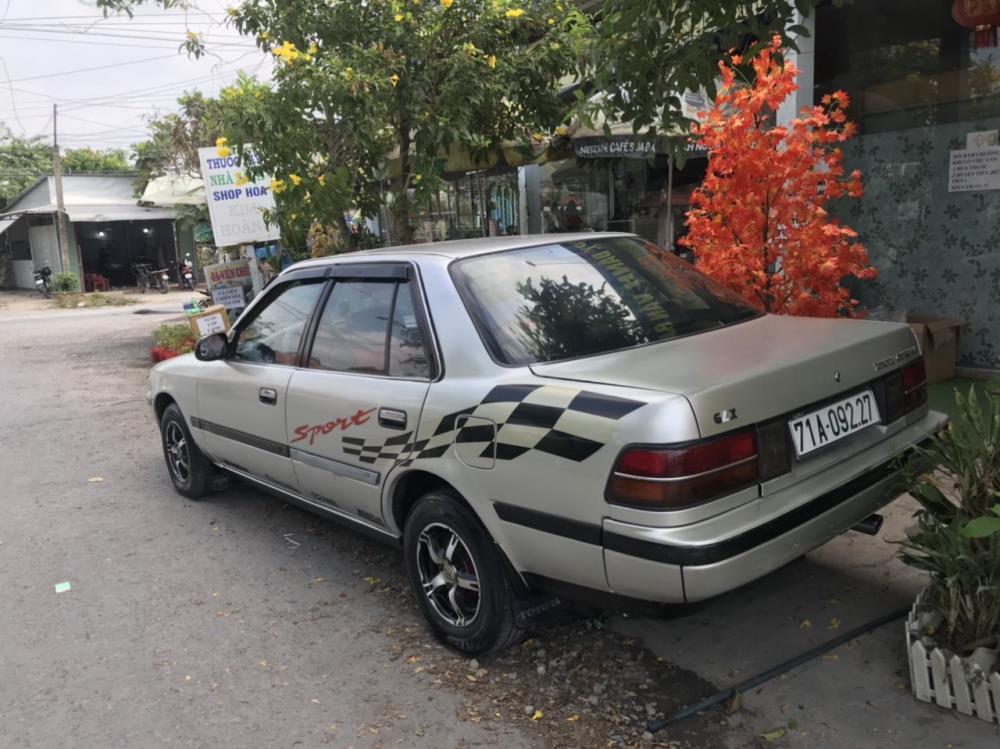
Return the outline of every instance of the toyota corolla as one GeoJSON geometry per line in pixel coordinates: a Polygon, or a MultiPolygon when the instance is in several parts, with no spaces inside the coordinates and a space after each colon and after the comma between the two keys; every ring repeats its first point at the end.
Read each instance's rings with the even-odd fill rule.
{"type": "Polygon", "coordinates": [[[658,602],[690,602],[714,596],[762,576],[862,522],[900,493],[900,459],[945,424],[945,417],[928,409],[924,363],[909,326],[883,322],[767,316],[674,256],[631,235],[594,233],[484,239],[393,248],[307,261],[287,269],[243,312],[230,331],[202,338],[194,354],[158,364],[151,372],[151,398],[169,472],[178,493],[196,500],[226,477],[235,477],[402,548],[406,571],[420,607],[438,636],[465,653],[489,652],[511,644],[554,591],[564,596],[596,591],[658,602]]]}

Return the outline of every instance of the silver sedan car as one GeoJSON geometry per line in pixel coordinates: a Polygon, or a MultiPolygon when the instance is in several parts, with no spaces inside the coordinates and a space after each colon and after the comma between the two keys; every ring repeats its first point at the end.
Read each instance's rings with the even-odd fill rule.
{"type": "Polygon", "coordinates": [[[784,317],[763,314],[680,259],[629,234],[584,234],[483,239],[392,248],[307,261],[287,269],[252,302],[228,333],[202,338],[195,353],[158,364],[152,371],[150,397],[176,491],[195,500],[232,476],[402,548],[414,595],[435,633],[460,652],[479,653],[504,648],[557,599],[597,592],[657,602],[688,602],[715,596],[766,574],[865,520],[900,493],[900,459],[945,424],[945,416],[928,410],[925,366],[909,326],[882,322],[784,317]]]}

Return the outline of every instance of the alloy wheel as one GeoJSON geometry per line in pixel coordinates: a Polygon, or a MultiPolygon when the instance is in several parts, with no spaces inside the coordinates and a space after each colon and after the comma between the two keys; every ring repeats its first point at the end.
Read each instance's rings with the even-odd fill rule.
{"type": "Polygon", "coordinates": [[[166,427],[164,436],[167,455],[168,465],[174,478],[181,483],[187,482],[190,476],[190,460],[188,446],[183,430],[176,422],[171,421],[166,427]]]}
{"type": "Polygon", "coordinates": [[[417,567],[423,592],[435,613],[453,627],[466,627],[478,616],[481,604],[479,575],[468,547],[455,530],[441,523],[430,523],[420,533],[416,546],[417,567]]]}

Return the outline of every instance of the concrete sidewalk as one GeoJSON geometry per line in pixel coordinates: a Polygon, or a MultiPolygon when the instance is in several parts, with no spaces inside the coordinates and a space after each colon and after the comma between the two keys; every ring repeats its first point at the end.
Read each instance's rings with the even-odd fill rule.
{"type": "MultiPolygon", "coordinates": [[[[883,614],[910,605],[926,579],[896,559],[897,547],[888,540],[902,538],[918,505],[905,496],[883,511],[886,521],[877,538],[850,531],[776,573],[708,603],[685,617],[671,620],[614,618],[613,629],[642,640],[657,656],[692,671],[721,689],[730,687],[883,614]]],[[[1000,728],[918,701],[910,695],[903,622],[901,618],[742,695],[742,709],[731,715],[718,707],[704,713],[729,726],[726,745],[733,748],[760,745],[801,749],[851,749],[894,747],[950,749],[1000,747],[1000,728]],[[783,727],[785,735],[771,743],[760,736],[783,727]]]]}
{"type": "Polygon", "coordinates": [[[197,291],[171,289],[167,294],[153,293],[139,294],[129,290],[108,292],[101,292],[107,295],[124,295],[136,300],[134,304],[115,306],[72,308],[59,308],[53,299],[46,299],[37,292],[16,290],[0,292],[0,321],[10,320],[53,319],[70,316],[84,319],[88,316],[99,315],[143,314],[148,313],[163,314],[172,313],[183,314],[183,303],[202,297],[197,291]]]}

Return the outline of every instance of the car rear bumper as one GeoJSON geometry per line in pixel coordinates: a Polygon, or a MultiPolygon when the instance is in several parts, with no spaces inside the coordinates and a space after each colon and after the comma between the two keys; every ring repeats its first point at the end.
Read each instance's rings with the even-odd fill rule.
{"type": "Polygon", "coordinates": [[[930,412],[879,445],[781,491],[705,521],[681,527],[657,528],[604,519],[602,537],[609,586],[615,593],[650,600],[666,602],[698,601],[726,592],[773,571],[849,529],[896,498],[903,489],[899,458],[948,423],[946,415],[930,412]]]}

